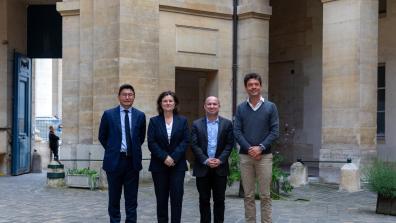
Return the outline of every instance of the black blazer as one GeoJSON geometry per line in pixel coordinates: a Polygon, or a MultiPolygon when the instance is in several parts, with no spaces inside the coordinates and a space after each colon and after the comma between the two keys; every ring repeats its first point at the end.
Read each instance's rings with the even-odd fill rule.
{"type": "MultiPolygon", "coordinates": [[[[121,128],[120,106],[116,107],[108,110],[106,110],[103,114],[100,124],[98,138],[105,150],[104,155],[103,165],[103,169],[107,172],[111,172],[115,171],[119,160],[120,154],[122,137],[121,128]]],[[[132,120],[131,131],[132,149],[133,169],[138,171],[142,169],[142,155],[141,146],[145,140],[146,128],[146,119],[144,113],[132,107],[132,120]]]]}
{"type": "Polygon", "coordinates": [[[160,115],[150,118],[147,135],[148,147],[151,153],[151,158],[149,167],[149,171],[154,172],[161,172],[166,171],[172,169],[178,171],[187,171],[187,166],[185,156],[186,149],[188,148],[189,142],[189,131],[187,121],[185,117],[178,115],[173,115],[173,123],[171,135],[170,144],[168,141],[168,137],[166,129],[165,119],[163,115],[160,115]],[[175,162],[175,166],[171,167],[166,166],[164,163],[165,160],[168,155],[173,158],[175,162]]]}
{"type": "MultiPolygon", "coordinates": [[[[195,162],[193,168],[193,175],[197,177],[201,177],[205,176],[210,168],[203,163],[208,159],[207,148],[208,144],[207,125],[207,121],[205,116],[193,122],[191,137],[192,145],[192,150],[195,156],[195,162]]],[[[217,147],[215,157],[221,160],[222,164],[217,167],[216,170],[217,175],[222,176],[227,176],[229,173],[229,169],[228,158],[234,146],[233,126],[231,121],[219,116],[219,124],[217,140],[217,147]]]]}

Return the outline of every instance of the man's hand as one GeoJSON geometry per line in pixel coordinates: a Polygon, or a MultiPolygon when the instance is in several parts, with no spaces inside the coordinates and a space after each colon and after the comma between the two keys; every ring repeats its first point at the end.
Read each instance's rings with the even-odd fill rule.
{"type": "Polygon", "coordinates": [[[164,163],[166,165],[169,167],[176,165],[175,164],[175,163],[173,159],[173,158],[168,155],[165,160],[164,163]]]}
{"type": "Polygon", "coordinates": [[[249,156],[256,160],[261,160],[262,156],[262,150],[260,146],[253,146],[249,148],[248,152],[249,156]]]}
{"type": "Polygon", "coordinates": [[[207,164],[210,168],[214,168],[218,167],[221,163],[222,162],[218,159],[214,158],[209,158],[207,164]]]}

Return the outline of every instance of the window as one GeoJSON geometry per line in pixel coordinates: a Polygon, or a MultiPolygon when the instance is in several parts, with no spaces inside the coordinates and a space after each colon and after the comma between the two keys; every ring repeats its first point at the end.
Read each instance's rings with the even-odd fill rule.
{"type": "Polygon", "coordinates": [[[387,0],[379,0],[379,9],[378,7],[379,12],[378,10],[380,17],[381,17],[385,16],[387,11],[387,0]]]}
{"type": "Polygon", "coordinates": [[[385,137],[385,81],[385,69],[385,64],[379,64],[378,69],[378,74],[377,95],[377,138],[383,140],[385,137]]]}

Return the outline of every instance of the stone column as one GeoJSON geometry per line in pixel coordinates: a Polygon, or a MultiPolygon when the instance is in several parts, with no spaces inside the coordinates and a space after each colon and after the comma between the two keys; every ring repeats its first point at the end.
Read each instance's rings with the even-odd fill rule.
{"type": "Polygon", "coordinates": [[[94,95],[93,84],[93,77],[94,59],[93,55],[94,51],[94,29],[93,25],[94,21],[94,7],[94,0],[85,0],[80,2],[80,19],[79,23],[80,27],[80,47],[79,51],[80,55],[80,62],[79,67],[80,71],[79,82],[79,90],[80,94],[79,101],[79,144],[92,144],[95,140],[97,138],[95,134],[93,122],[93,99],[94,95]]]}
{"type": "Polygon", "coordinates": [[[158,87],[159,65],[159,0],[120,0],[119,49],[119,75],[120,83],[130,83],[135,87],[136,97],[134,104],[137,108],[146,112],[148,117],[156,114],[156,103],[158,87]]]}
{"type": "Polygon", "coordinates": [[[79,143],[79,102],[80,94],[79,90],[80,62],[80,6],[80,0],[69,0],[71,1],[57,2],[57,9],[62,16],[62,46],[63,62],[62,70],[63,76],[62,80],[63,90],[63,104],[62,108],[63,112],[63,131],[62,135],[63,147],[72,147],[79,143]]]}
{"type": "Polygon", "coordinates": [[[272,10],[269,4],[269,0],[241,0],[238,9],[238,16],[239,20],[238,29],[238,62],[237,99],[238,103],[246,99],[246,95],[243,82],[243,78],[246,73],[253,72],[259,73],[262,77],[262,82],[263,96],[267,98],[268,94],[268,79],[269,45],[269,20],[272,13],[272,10]]]}
{"type": "Polygon", "coordinates": [[[94,72],[93,83],[93,111],[94,141],[96,141],[97,131],[101,115],[104,110],[118,104],[117,98],[118,88],[120,84],[129,83],[134,86],[136,93],[136,97],[134,106],[146,112],[155,110],[155,99],[153,94],[157,86],[159,47],[158,25],[159,9],[158,11],[159,4],[157,0],[118,0],[116,1],[94,1],[94,16],[93,27],[94,31],[93,44],[93,68],[94,72]]]}
{"type": "MultiPolygon", "coordinates": [[[[376,154],[376,101],[377,71],[378,25],[378,0],[322,0],[323,4],[323,85],[322,145],[320,151],[320,160],[346,160],[349,156],[357,166],[376,154]]],[[[341,164],[320,164],[320,177],[324,182],[339,183],[341,164]]]]}
{"type": "MultiPolygon", "coordinates": [[[[158,0],[83,0],[66,0],[57,4],[57,8],[63,17],[63,121],[64,125],[63,134],[64,150],[70,158],[76,158],[83,159],[89,156],[93,159],[103,159],[103,149],[98,143],[97,137],[100,120],[104,110],[118,105],[117,95],[120,84],[129,83],[135,87],[136,95],[134,106],[145,112],[150,111],[155,111],[155,98],[152,92],[155,92],[158,73],[159,42],[158,29],[159,5],[158,0]]],[[[101,163],[95,162],[94,164],[99,168],[101,163]]]]}
{"type": "Polygon", "coordinates": [[[55,59],[53,59],[52,62],[52,110],[51,114],[60,118],[62,117],[62,109],[61,105],[62,101],[62,96],[61,87],[62,83],[61,60],[55,59]]]}
{"type": "MultiPolygon", "coordinates": [[[[156,109],[156,100],[158,95],[159,59],[159,0],[120,0],[120,9],[119,28],[120,32],[119,37],[119,63],[118,65],[119,71],[118,75],[119,79],[119,83],[129,83],[133,85],[135,89],[136,95],[134,106],[146,113],[147,120],[152,116],[157,114],[156,109]]],[[[143,154],[143,158],[149,157],[149,151],[144,144],[142,150],[143,154]]],[[[148,168],[148,161],[143,161],[144,169],[148,168]]],[[[149,175],[143,172],[140,177],[147,178],[149,175]]]]}
{"type": "MultiPolygon", "coordinates": [[[[62,17],[62,87],[62,114],[62,122],[63,126],[62,133],[62,147],[59,152],[60,159],[76,159],[76,148],[79,142],[79,127],[80,123],[79,116],[79,112],[80,90],[79,92],[80,80],[80,0],[72,0],[66,1],[57,3],[57,9],[62,17]]],[[[66,162],[66,167],[70,168],[71,166],[75,167],[76,163],[66,162]]]]}

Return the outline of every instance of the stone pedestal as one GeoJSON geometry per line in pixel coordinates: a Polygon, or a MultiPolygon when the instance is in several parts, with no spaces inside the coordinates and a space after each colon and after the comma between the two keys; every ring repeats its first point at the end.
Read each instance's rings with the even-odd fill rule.
{"type": "Polygon", "coordinates": [[[344,190],[350,192],[356,192],[360,190],[360,172],[358,167],[353,163],[349,163],[344,165],[341,169],[341,175],[339,188],[340,190],[344,190]]]}
{"type": "Polygon", "coordinates": [[[61,187],[65,186],[65,178],[64,165],[59,163],[56,161],[51,161],[49,165],[48,163],[47,181],[47,185],[50,187],[61,187]]]}
{"type": "Polygon", "coordinates": [[[290,168],[290,183],[293,187],[297,187],[305,185],[308,183],[308,174],[307,167],[300,162],[294,162],[290,168]]]}

